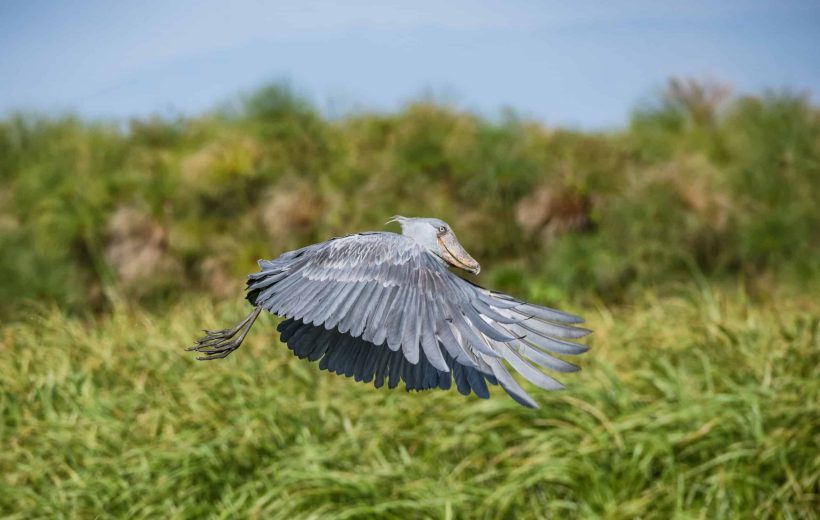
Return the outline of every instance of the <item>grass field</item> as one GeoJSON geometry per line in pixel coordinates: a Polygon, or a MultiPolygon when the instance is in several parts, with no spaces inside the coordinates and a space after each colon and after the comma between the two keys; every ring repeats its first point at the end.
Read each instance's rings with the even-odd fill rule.
{"type": "Polygon", "coordinates": [[[241,302],[214,305],[198,296],[162,312],[121,306],[91,321],[68,316],[58,309],[36,309],[24,320],[4,325],[0,334],[0,511],[10,518],[373,518],[815,518],[820,501],[820,299],[810,296],[771,295],[753,300],[740,288],[691,285],[661,297],[648,293],[628,305],[567,309],[582,312],[595,332],[590,342],[594,348],[580,360],[584,371],[562,377],[569,389],[558,393],[534,392],[543,408],[525,410],[497,390],[487,402],[449,392],[418,394],[372,388],[323,371],[296,359],[275,340],[275,319],[263,318],[242,349],[222,362],[199,363],[183,350],[204,328],[232,323],[246,311],[241,302]]]}

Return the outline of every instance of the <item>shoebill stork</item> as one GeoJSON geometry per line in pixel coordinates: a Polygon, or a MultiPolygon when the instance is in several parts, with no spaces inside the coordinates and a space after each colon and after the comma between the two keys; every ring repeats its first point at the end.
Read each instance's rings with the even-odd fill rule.
{"type": "Polygon", "coordinates": [[[577,355],[586,351],[588,347],[567,340],[581,338],[591,331],[573,326],[584,321],[578,316],[516,299],[508,295],[483,288],[449,271],[450,266],[477,275],[481,266],[462,247],[448,224],[436,218],[408,218],[397,216],[388,221],[400,224],[402,233],[366,232],[344,236],[285,253],[274,260],[259,260],[260,271],[248,276],[247,299],[255,309],[235,327],[217,331],[204,331],[208,334],[189,349],[203,354],[200,360],[224,358],[239,347],[262,310],[285,318],[277,327],[281,340],[298,358],[319,362],[319,368],[381,387],[395,388],[403,380],[407,390],[448,389],[454,384],[461,394],[489,398],[488,385],[499,385],[518,403],[536,409],[537,403],[510,374],[509,366],[535,385],[548,391],[564,387],[542,371],[573,372],[579,368],[553,355],[577,355]]]}

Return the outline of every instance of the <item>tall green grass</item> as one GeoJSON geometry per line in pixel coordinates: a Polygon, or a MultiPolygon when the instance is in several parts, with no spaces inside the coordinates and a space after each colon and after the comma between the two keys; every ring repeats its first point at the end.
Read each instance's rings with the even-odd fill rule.
{"type": "Polygon", "coordinates": [[[820,298],[776,295],[754,302],[741,288],[701,286],[700,290],[681,288],[674,297],[647,294],[626,306],[600,306],[584,310],[594,331],[591,351],[580,360],[584,371],[563,378],[569,389],[556,393],[535,392],[543,408],[526,410],[496,391],[487,402],[449,392],[409,393],[369,387],[323,371],[293,357],[275,338],[274,319],[262,318],[244,347],[222,362],[199,363],[182,350],[203,328],[229,323],[244,314],[244,306],[234,302],[213,306],[207,298],[188,299],[159,314],[120,305],[108,316],[84,321],[55,309],[40,309],[23,322],[4,325],[0,339],[0,511],[11,518],[432,518],[815,518],[820,502],[820,408],[820,298]]]}

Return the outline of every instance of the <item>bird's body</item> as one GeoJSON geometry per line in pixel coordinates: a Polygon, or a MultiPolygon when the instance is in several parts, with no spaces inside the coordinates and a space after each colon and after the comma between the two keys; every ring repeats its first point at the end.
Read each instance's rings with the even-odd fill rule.
{"type": "Polygon", "coordinates": [[[532,364],[566,373],[578,368],[549,354],[581,354],[588,347],[567,341],[585,335],[590,331],[569,325],[583,321],[580,317],[520,301],[504,294],[489,291],[451,273],[449,265],[477,273],[480,266],[465,252],[448,226],[440,220],[396,218],[405,233],[372,232],[349,235],[285,253],[273,261],[260,260],[260,271],[249,276],[247,298],[255,309],[238,327],[210,333],[191,348],[207,355],[201,359],[222,358],[237,348],[262,309],[285,318],[278,328],[282,340],[298,357],[319,362],[318,367],[365,382],[394,387],[404,380],[407,390],[448,389],[454,384],[461,393],[489,397],[487,384],[502,386],[517,402],[534,408],[537,404],[508,373],[504,361],[534,384],[547,390],[563,387],[532,364]]]}

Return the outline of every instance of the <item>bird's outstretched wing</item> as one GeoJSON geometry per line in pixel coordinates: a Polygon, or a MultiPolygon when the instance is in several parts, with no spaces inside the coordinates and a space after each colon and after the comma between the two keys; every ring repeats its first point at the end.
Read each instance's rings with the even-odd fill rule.
{"type": "Polygon", "coordinates": [[[320,361],[320,367],[366,381],[374,380],[379,387],[386,379],[392,387],[402,378],[409,389],[448,388],[452,377],[460,391],[487,397],[486,382],[500,385],[518,402],[535,408],[537,404],[508,373],[504,361],[539,388],[557,389],[563,386],[538,368],[547,368],[561,372],[575,371],[578,367],[554,357],[553,353],[572,355],[587,351],[587,347],[566,340],[584,337],[590,331],[570,325],[584,321],[580,317],[532,304],[475,285],[451,273],[442,261],[407,237],[391,233],[365,233],[339,238],[293,251],[271,261],[260,261],[261,270],[248,278],[248,298],[251,303],[288,319],[279,326],[282,338],[298,356],[320,361]]]}

